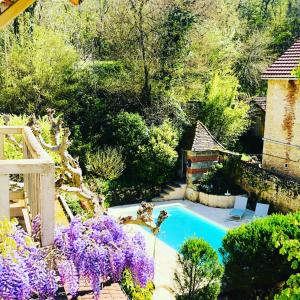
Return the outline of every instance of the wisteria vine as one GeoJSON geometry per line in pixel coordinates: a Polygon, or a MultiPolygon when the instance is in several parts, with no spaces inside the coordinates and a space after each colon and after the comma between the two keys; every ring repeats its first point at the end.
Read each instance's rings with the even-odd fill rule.
{"type": "MultiPolygon", "coordinates": [[[[67,293],[75,296],[78,291],[80,278],[88,281],[96,297],[100,297],[102,283],[120,282],[123,273],[126,269],[130,271],[135,282],[143,288],[153,279],[154,269],[153,259],[146,255],[144,237],[139,233],[131,235],[125,232],[123,226],[117,223],[112,217],[106,216],[97,217],[84,222],[79,218],[74,218],[68,228],[60,229],[56,234],[54,246],[49,252],[39,248],[25,232],[15,224],[10,224],[10,230],[6,230],[6,234],[1,233],[1,223],[0,221],[0,299],[8,300],[15,299],[28,299],[35,296],[41,299],[54,298],[59,284],[62,283],[67,293]],[[10,244],[11,248],[9,252],[1,250],[5,248],[4,244],[10,244]]],[[[37,236],[39,221],[37,217],[34,226],[34,235],[37,236]]]]}
{"type": "Polygon", "coordinates": [[[103,216],[99,218],[90,219],[84,222],[77,218],[73,219],[69,228],[60,230],[56,236],[55,241],[55,245],[69,263],[61,264],[59,271],[60,275],[68,287],[68,292],[74,296],[77,292],[78,282],[80,277],[88,280],[96,296],[100,294],[100,289],[101,283],[108,282],[116,282],[120,281],[123,273],[127,268],[131,271],[134,281],[142,287],[145,287],[148,282],[153,279],[154,269],[153,260],[146,255],[144,237],[139,233],[132,236],[125,232],[122,226],[117,223],[114,219],[108,216],[103,216]]]}
{"type": "Polygon", "coordinates": [[[38,296],[39,299],[45,299],[54,297],[57,289],[57,285],[54,271],[49,268],[45,258],[46,258],[46,253],[36,246],[24,230],[15,223],[11,223],[7,221],[0,222],[0,299],[8,300],[13,299],[28,299],[33,296],[38,296]]]}

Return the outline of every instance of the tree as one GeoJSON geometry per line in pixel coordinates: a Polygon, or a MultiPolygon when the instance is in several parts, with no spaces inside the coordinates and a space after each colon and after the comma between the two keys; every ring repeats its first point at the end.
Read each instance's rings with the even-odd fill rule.
{"type": "Polygon", "coordinates": [[[248,116],[249,105],[245,102],[237,99],[238,91],[238,81],[236,77],[230,73],[228,74],[220,74],[216,73],[207,86],[206,97],[197,103],[198,105],[196,113],[198,117],[211,131],[218,140],[227,147],[232,149],[237,141],[240,135],[245,132],[250,124],[248,116]]]}
{"type": "Polygon", "coordinates": [[[209,300],[216,299],[220,292],[221,280],[223,273],[223,269],[218,259],[218,255],[211,247],[208,243],[201,239],[195,238],[190,238],[182,245],[178,255],[178,262],[181,268],[181,269],[175,272],[175,280],[178,287],[178,292],[177,299],[197,300],[201,299],[205,299],[209,300]]]}
{"type": "Polygon", "coordinates": [[[72,77],[75,70],[75,64],[78,58],[75,49],[71,46],[66,44],[62,38],[57,33],[47,30],[43,27],[35,26],[31,34],[25,19],[23,24],[20,28],[20,36],[11,36],[10,44],[6,43],[6,53],[5,60],[1,65],[1,82],[0,111],[7,113],[17,113],[21,114],[26,113],[44,113],[49,106],[61,109],[65,106],[73,87],[72,77]]]}

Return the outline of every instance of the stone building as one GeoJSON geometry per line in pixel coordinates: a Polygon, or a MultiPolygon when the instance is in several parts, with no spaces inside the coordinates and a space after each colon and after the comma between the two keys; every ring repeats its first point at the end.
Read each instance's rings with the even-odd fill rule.
{"type": "Polygon", "coordinates": [[[268,86],[264,135],[263,158],[263,168],[300,179],[300,81],[296,76],[292,74],[293,70],[299,65],[300,57],[300,39],[299,39],[276,61],[263,73],[262,78],[268,81],[268,86]]]}
{"type": "Polygon", "coordinates": [[[220,150],[224,150],[224,147],[216,140],[205,126],[205,125],[198,120],[196,127],[192,146],[190,150],[186,151],[187,166],[186,175],[188,184],[194,182],[198,179],[211,168],[213,164],[219,162],[220,156],[220,150]]]}

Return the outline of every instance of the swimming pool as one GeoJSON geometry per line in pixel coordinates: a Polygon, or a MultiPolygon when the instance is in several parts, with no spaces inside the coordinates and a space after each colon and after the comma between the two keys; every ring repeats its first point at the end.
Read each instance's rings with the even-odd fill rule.
{"type": "Polygon", "coordinates": [[[215,223],[203,218],[189,210],[180,205],[174,205],[170,206],[158,207],[154,209],[154,217],[157,218],[159,213],[162,209],[166,210],[168,213],[168,217],[163,223],[160,231],[157,237],[164,242],[177,251],[179,251],[180,247],[184,242],[187,239],[191,237],[197,237],[202,238],[206,241],[217,251],[221,246],[223,237],[224,237],[227,231],[224,227],[219,226],[215,223]]]}

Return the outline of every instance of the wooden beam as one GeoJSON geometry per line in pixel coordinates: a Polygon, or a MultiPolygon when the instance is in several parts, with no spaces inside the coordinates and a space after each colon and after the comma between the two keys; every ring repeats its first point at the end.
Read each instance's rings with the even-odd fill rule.
{"type": "Polygon", "coordinates": [[[18,191],[11,191],[9,194],[9,200],[14,201],[21,200],[25,198],[24,191],[25,190],[20,190],[18,191]]]}
{"type": "Polygon", "coordinates": [[[10,211],[9,192],[9,175],[5,174],[6,175],[0,175],[0,220],[9,219],[10,219],[10,211]]]}
{"type": "Polygon", "coordinates": [[[3,160],[5,158],[4,155],[4,141],[5,135],[1,133],[0,134],[0,160],[3,160]]]}
{"type": "Polygon", "coordinates": [[[23,129],[24,134],[23,135],[24,141],[26,144],[31,154],[34,158],[40,158],[52,160],[48,153],[44,150],[39,142],[32,132],[32,130],[27,126],[26,125],[23,129]]]}
{"type": "Polygon", "coordinates": [[[18,16],[22,13],[32,4],[37,0],[17,0],[14,4],[9,7],[1,14],[0,15],[0,29],[4,28],[6,26],[10,23],[18,16]]]}
{"type": "Polygon", "coordinates": [[[31,226],[31,222],[29,213],[27,209],[25,208],[23,208],[22,211],[24,219],[26,230],[29,235],[33,234],[32,233],[31,226]]]}
{"type": "Polygon", "coordinates": [[[47,246],[53,244],[54,240],[55,222],[55,178],[54,180],[55,171],[54,166],[48,174],[44,174],[40,175],[40,186],[38,187],[39,191],[39,199],[41,207],[40,213],[41,221],[41,234],[42,246],[47,246]]]}
{"type": "MultiPolygon", "coordinates": [[[[0,126],[0,133],[3,134],[22,134],[23,132],[23,128],[25,127],[21,126],[0,126]]],[[[1,19],[1,14],[0,17],[1,19]]]]}
{"type": "Polygon", "coordinates": [[[10,204],[10,217],[12,218],[16,217],[20,217],[24,214],[22,214],[22,209],[25,208],[25,201],[23,200],[20,201],[15,203],[10,204]]]}
{"type": "Polygon", "coordinates": [[[0,174],[25,174],[38,173],[42,173],[46,174],[54,165],[55,164],[51,161],[43,159],[22,159],[20,160],[0,160],[0,174]]]}

